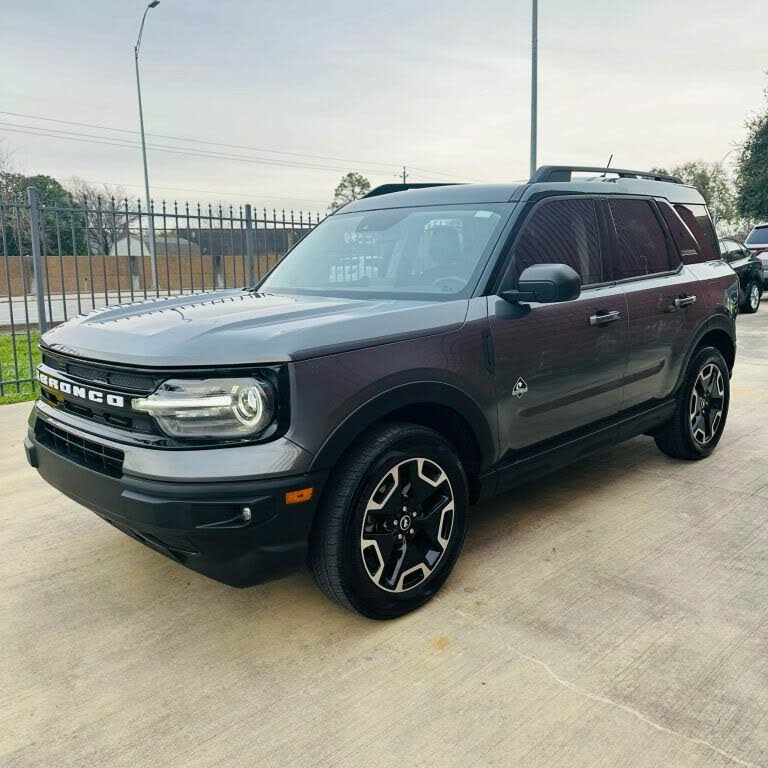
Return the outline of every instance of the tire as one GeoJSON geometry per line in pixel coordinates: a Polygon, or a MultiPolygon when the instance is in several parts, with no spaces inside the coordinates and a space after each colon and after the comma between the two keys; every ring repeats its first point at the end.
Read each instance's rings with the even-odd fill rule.
{"type": "Polygon", "coordinates": [[[342,606],[373,619],[393,619],[414,610],[432,598],[448,577],[460,553],[466,530],[468,514],[468,488],[465,472],[453,447],[436,432],[420,426],[404,423],[388,423],[376,427],[354,446],[342,462],[326,488],[310,540],[309,565],[317,584],[327,597],[342,606]]]}
{"type": "Polygon", "coordinates": [[[751,281],[747,286],[745,292],[745,298],[742,307],[742,311],[746,314],[755,313],[759,308],[761,300],[761,292],[759,284],[755,281],[751,281]]]}
{"type": "Polygon", "coordinates": [[[655,435],[656,444],[661,451],[671,457],[689,460],[703,459],[713,452],[723,433],[727,418],[730,395],[729,369],[721,353],[713,347],[705,346],[696,350],[689,364],[677,398],[675,411],[672,417],[655,435]]]}

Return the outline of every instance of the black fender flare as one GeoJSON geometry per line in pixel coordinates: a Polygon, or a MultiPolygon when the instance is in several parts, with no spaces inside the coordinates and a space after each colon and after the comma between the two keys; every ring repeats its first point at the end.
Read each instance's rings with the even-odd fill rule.
{"type": "Polygon", "coordinates": [[[675,387],[674,393],[677,394],[682,384],[687,370],[695,351],[705,337],[713,331],[719,331],[725,333],[730,340],[733,346],[735,356],[736,343],[735,321],[726,315],[719,314],[709,318],[702,324],[694,335],[694,339],[685,357],[684,363],[681,367],[675,387]]]}
{"type": "Polygon", "coordinates": [[[357,439],[372,425],[404,407],[421,405],[430,406],[436,405],[448,408],[459,414],[467,424],[475,438],[480,454],[481,468],[487,468],[494,462],[496,453],[495,424],[491,425],[476,401],[460,388],[440,381],[419,381],[396,386],[376,395],[354,410],[327,438],[315,456],[309,471],[331,470],[353,442],[357,439]]]}

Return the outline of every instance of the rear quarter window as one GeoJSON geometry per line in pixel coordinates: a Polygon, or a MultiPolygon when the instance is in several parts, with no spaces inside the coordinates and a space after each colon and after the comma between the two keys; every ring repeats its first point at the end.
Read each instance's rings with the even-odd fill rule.
{"type": "Polygon", "coordinates": [[[702,204],[675,204],[674,209],[692,232],[700,248],[700,257],[697,261],[705,261],[718,260],[720,256],[718,241],[706,206],[702,204]]]}
{"type": "Polygon", "coordinates": [[[703,260],[701,249],[690,228],[667,201],[658,201],[659,208],[679,253],[682,263],[687,264],[699,262],[703,260]]]}

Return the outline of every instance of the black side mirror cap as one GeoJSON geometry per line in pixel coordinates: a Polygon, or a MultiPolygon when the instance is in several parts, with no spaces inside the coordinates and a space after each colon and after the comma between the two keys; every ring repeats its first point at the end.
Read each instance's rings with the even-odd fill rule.
{"type": "Polygon", "coordinates": [[[533,265],[525,269],[519,276],[517,290],[502,291],[501,297],[510,302],[525,302],[554,303],[574,300],[580,296],[581,288],[581,279],[577,272],[569,266],[564,264],[549,264],[543,263],[533,265]]]}

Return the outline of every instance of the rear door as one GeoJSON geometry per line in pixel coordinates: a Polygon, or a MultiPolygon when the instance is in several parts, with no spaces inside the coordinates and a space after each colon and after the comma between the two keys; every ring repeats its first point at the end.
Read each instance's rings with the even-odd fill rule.
{"type": "Polygon", "coordinates": [[[623,408],[628,409],[655,400],[663,400],[672,393],[695,331],[704,320],[706,311],[704,297],[697,296],[698,282],[696,276],[683,261],[683,255],[674,240],[665,219],[689,233],[689,250],[695,253],[696,244],[680,218],[666,202],[645,198],[614,197],[605,200],[606,219],[612,225],[614,276],[626,295],[629,317],[629,359],[623,393],[623,408]]]}
{"type": "Polygon", "coordinates": [[[495,357],[501,456],[505,457],[520,449],[567,433],[616,414],[621,406],[621,387],[627,359],[627,306],[623,291],[611,283],[604,238],[604,225],[595,199],[582,196],[549,198],[529,205],[522,226],[512,245],[510,266],[502,283],[504,288],[515,288],[520,273],[528,266],[538,263],[564,263],[574,268],[582,278],[583,290],[578,300],[553,304],[511,304],[498,296],[489,296],[489,319],[495,357]]]}

